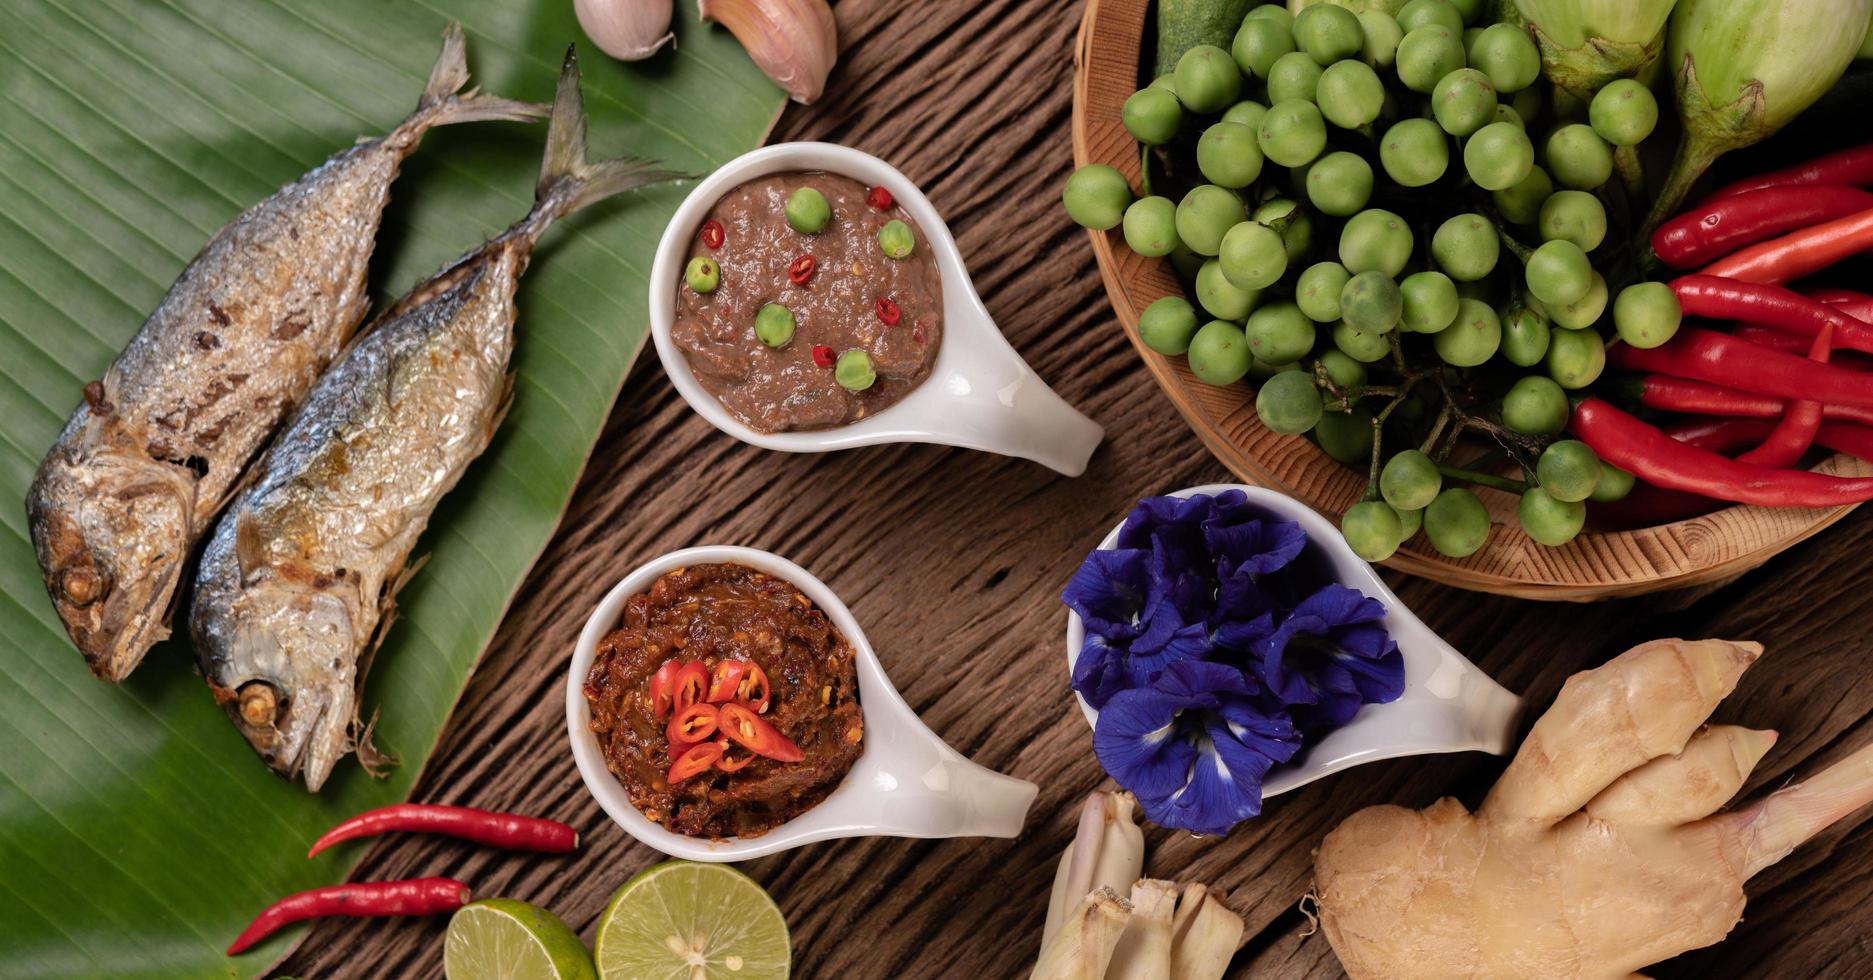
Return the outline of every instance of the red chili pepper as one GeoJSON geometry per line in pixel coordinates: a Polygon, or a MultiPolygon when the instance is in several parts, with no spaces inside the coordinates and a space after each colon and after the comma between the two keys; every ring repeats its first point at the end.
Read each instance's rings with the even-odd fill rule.
{"type": "Polygon", "coordinates": [[[1756,345],[1788,353],[1805,354],[1811,343],[1798,335],[1759,325],[1741,324],[1731,330],[1732,336],[1756,345]]]}
{"type": "Polygon", "coordinates": [[[469,901],[472,893],[468,886],[459,881],[440,876],[396,881],[348,883],[296,893],[280,900],[261,912],[227,949],[227,956],[236,955],[250,948],[285,925],[311,918],[331,916],[375,917],[435,914],[454,911],[469,901]]]}
{"type": "Polygon", "coordinates": [[[764,713],[768,710],[771,693],[768,678],[764,671],[757,665],[750,663],[748,671],[737,687],[736,694],[737,699],[752,706],[757,713],[764,713]]]}
{"type": "Polygon", "coordinates": [[[788,269],[788,278],[794,285],[804,285],[813,277],[816,267],[816,258],[809,253],[798,257],[791,263],[788,269]]]}
{"type": "MultiPolygon", "coordinates": [[[[1663,430],[1675,439],[1698,448],[1725,454],[1744,446],[1760,443],[1773,429],[1776,423],[1763,419],[1740,418],[1704,419],[1695,423],[1670,425],[1663,430]]],[[[1873,426],[1843,421],[1824,421],[1817,431],[1814,442],[1832,451],[1847,454],[1863,460],[1873,461],[1873,426]]]]}
{"type": "Polygon", "coordinates": [[[1765,419],[1709,417],[1677,421],[1662,427],[1663,431],[1673,439],[1694,447],[1725,455],[1729,455],[1745,448],[1760,444],[1774,428],[1775,422],[1765,419]]]}
{"type": "Polygon", "coordinates": [[[732,740],[759,755],[784,762],[800,761],[805,756],[792,741],[746,706],[732,702],[722,706],[720,712],[723,732],[732,740]]]}
{"type": "Polygon", "coordinates": [[[869,189],[866,200],[869,206],[878,211],[884,211],[890,209],[894,203],[894,199],[890,192],[881,186],[876,186],[869,189]]]}
{"type": "Polygon", "coordinates": [[[1608,350],[1609,364],[1628,370],[1654,372],[1796,401],[1815,398],[1831,406],[1849,405],[1873,409],[1873,376],[1836,365],[1819,365],[1794,355],[1761,347],[1726,335],[1696,328],[1683,330],[1664,346],[1647,350],[1618,344],[1608,350]]]}
{"type": "MultiPolygon", "coordinates": [[[[1688,379],[1654,374],[1643,377],[1638,386],[1638,399],[1641,404],[1654,409],[1709,415],[1776,419],[1788,410],[1789,400],[1688,379]]],[[[1823,418],[1873,425],[1873,409],[1857,406],[1823,405],[1823,418]]],[[[1624,361],[1626,355],[1620,354],[1614,359],[1624,361]]]]}
{"type": "Polygon", "coordinates": [[[748,661],[729,659],[724,659],[717,664],[713,672],[707,695],[707,701],[713,703],[727,702],[737,696],[738,689],[751,666],[748,661]]]}
{"type": "Polygon", "coordinates": [[[1694,268],[1718,259],[1742,247],[1793,231],[1873,208],[1873,194],[1850,186],[1781,186],[1753,190],[1708,202],[1660,226],[1651,238],[1652,251],[1669,266],[1680,269],[1694,268]]]}
{"type": "Polygon", "coordinates": [[[826,345],[812,345],[811,350],[812,359],[817,366],[823,367],[833,367],[836,361],[833,348],[826,345]]]}
{"type": "Polygon", "coordinates": [[[715,762],[715,767],[720,771],[732,773],[745,768],[755,760],[756,756],[749,752],[744,751],[732,755],[725,748],[725,753],[715,762]]]}
{"type": "Polygon", "coordinates": [[[1823,155],[1798,165],[1745,178],[1719,189],[1705,200],[1712,201],[1765,188],[1798,185],[1831,185],[1864,186],[1873,183],[1873,143],[1823,155]]]}
{"type": "Polygon", "coordinates": [[[1810,227],[1742,249],[1704,268],[1702,273],[1749,282],[1781,284],[1798,279],[1834,265],[1844,259],[1873,247],[1873,208],[1810,227]]]}
{"type": "Polygon", "coordinates": [[[675,760],[666,777],[666,782],[673,786],[709,769],[723,756],[725,749],[719,740],[695,745],[691,747],[675,760]]]}
{"type": "Polygon", "coordinates": [[[878,297],[875,302],[874,310],[877,318],[888,326],[896,326],[901,320],[901,310],[891,299],[884,297],[878,297]]]}
{"type": "Polygon", "coordinates": [[[340,822],[317,839],[308,852],[308,859],[339,842],[396,831],[442,834],[505,849],[564,853],[577,849],[579,833],[569,825],[552,820],[457,806],[401,803],[367,811],[340,822]]]}
{"type": "Polygon", "coordinates": [[[682,665],[681,661],[675,658],[670,658],[663,663],[651,678],[649,685],[649,690],[652,701],[652,712],[654,720],[661,720],[673,709],[676,676],[682,665]]]}
{"type": "MultiPolygon", "coordinates": [[[[1774,468],[1793,467],[1810,450],[1822,421],[1822,403],[1814,400],[1797,400],[1761,445],[1739,457],[1741,461],[1774,468]]],[[[1826,364],[1831,354],[1834,327],[1831,323],[1823,326],[1807,356],[1814,362],[1826,364]]]]}
{"type": "Polygon", "coordinates": [[[1728,459],[1718,454],[1688,446],[1597,397],[1587,398],[1575,409],[1571,429],[1604,460],[1660,487],[1689,492],[1720,500],[1777,507],[1833,507],[1873,500],[1873,478],[1840,478],[1805,471],[1774,469],[1728,459]]]}
{"type": "Polygon", "coordinates": [[[700,660],[686,660],[679,667],[672,684],[673,698],[673,708],[679,712],[690,705],[703,701],[708,684],[709,675],[707,669],[700,660]]]}
{"type": "Polygon", "coordinates": [[[716,706],[706,703],[695,703],[676,711],[667,727],[666,734],[667,740],[673,745],[679,744],[692,745],[707,740],[715,734],[718,728],[718,712],[716,706]]]}
{"type": "Polygon", "coordinates": [[[709,219],[702,224],[699,235],[702,242],[712,250],[718,249],[724,244],[726,236],[726,230],[721,221],[714,219],[709,219]]]}
{"type": "Polygon", "coordinates": [[[1702,274],[1679,277],[1671,284],[1685,315],[1738,320],[1759,324],[1813,338],[1825,324],[1833,323],[1835,344],[1846,349],[1873,352],[1873,325],[1858,320],[1837,308],[1776,285],[1734,281],[1702,274]]]}
{"type": "Polygon", "coordinates": [[[1853,290],[1838,288],[1825,288],[1805,293],[1811,298],[1833,307],[1863,322],[1873,323],[1873,296],[1853,290]]]}

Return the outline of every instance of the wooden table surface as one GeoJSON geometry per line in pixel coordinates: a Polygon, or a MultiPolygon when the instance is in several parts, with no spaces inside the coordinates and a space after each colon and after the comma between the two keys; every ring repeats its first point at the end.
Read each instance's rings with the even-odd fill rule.
{"type": "MultiPolygon", "coordinates": [[[[584,847],[569,857],[509,855],[416,836],[385,838],[363,861],[358,878],[447,875],[552,909],[590,940],[609,895],[632,875],[662,858],[612,825],[582,787],[567,749],[562,694],[566,661],[589,609],[631,567],[669,550],[707,542],[759,546],[795,560],[827,582],[852,608],[904,698],[941,737],[977,762],[1042,787],[1020,840],[844,840],[812,845],[742,866],[778,900],[792,931],[797,976],[819,978],[1024,976],[1035,955],[1052,873],[1086,792],[1107,784],[1068,689],[1059,591],[1079,561],[1137,497],[1228,478],[1159,393],[1112,318],[1085,239],[1059,209],[1059,187],[1070,169],[1070,53],[1081,5],[1063,0],[914,3],[848,0],[836,6],[844,53],[826,99],[811,108],[789,107],[773,139],[825,139],[869,150],[900,166],[948,217],[987,306],[1031,366],[1109,433],[1084,477],[1067,480],[1026,462],[932,446],[881,447],[820,456],[768,453],[731,440],[685,408],[648,349],[632,373],[562,526],[471,681],[414,798],[551,815],[584,829],[584,847]]],[[[1769,650],[1715,717],[1782,732],[1746,793],[1796,780],[1873,739],[1873,507],[1739,580],[1702,597],[1657,597],[1565,606],[1489,597],[1393,576],[1396,591],[1435,629],[1504,684],[1545,708],[1564,678],[1649,638],[1674,635],[1759,639],[1769,650]]],[[[1295,907],[1309,887],[1311,851],[1338,820],[1370,803],[1426,804],[1445,794],[1476,804],[1502,762],[1465,754],[1377,763],[1285,796],[1223,840],[1148,830],[1148,875],[1219,885],[1249,924],[1232,976],[1341,977],[1333,951],[1295,907]]],[[[1873,823],[1861,812],[1751,882],[1747,915],[1725,943],[1660,966],[1655,976],[1872,976],[1873,823]]],[[[318,924],[281,972],[306,977],[440,976],[444,920],[427,922],[329,921],[318,924]]]]}

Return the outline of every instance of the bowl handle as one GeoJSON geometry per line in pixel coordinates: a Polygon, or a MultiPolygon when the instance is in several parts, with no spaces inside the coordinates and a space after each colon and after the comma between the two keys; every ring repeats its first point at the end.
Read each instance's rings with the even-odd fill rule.
{"type": "Polygon", "coordinates": [[[981,767],[943,746],[917,765],[901,767],[898,780],[886,796],[881,815],[881,831],[896,836],[924,838],[975,837],[1016,838],[1021,832],[1029,809],[1039,790],[1035,784],[981,767]]]}
{"type": "Polygon", "coordinates": [[[933,441],[1031,460],[1069,477],[1080,476],[1104,435],[1102,427],[1073,408],[1037,376],[1007,341],[985,310],[968,310],[953,316],[946,342],[956,352],[951,362],[924,383],[940,391],[927,422],[933,441]]]}

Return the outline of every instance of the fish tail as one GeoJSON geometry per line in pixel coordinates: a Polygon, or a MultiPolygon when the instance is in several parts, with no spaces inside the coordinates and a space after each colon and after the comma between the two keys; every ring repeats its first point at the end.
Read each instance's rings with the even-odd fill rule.
{"type": "Polygon", "coordinates": [[[536,193],[535,214],[549,221],[613,195],[651,184],[690,176],[685,174],[659,169],[655,162],[628,156],[598,161],[586,161],[586,124],[575,48],[569,44],[551,111],[547,143],[536,193]]]}
{"type": "Polygon", "coordinates": [[[484,120],[528,121],[548,115],[548,106],[480,94],[473,88],[463,90],[469,79],[465,53],[465,39],[459,23],[451,23],[445,31],[443,48],[433,67],[413,120],[418,120],[421,128],[484,120]]]}

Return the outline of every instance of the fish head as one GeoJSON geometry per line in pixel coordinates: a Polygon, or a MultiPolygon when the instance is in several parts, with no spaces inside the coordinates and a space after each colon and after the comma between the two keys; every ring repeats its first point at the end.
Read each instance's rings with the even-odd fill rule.
{"type": "Polygon", "coordinates": [[[44,462],[27,497],[29,525],[47,590],[63,623],[95,675],[119,682],[138,664],[149,647],[166,637],[177,582],[192,545],[196,482],[191,470],[135,453],[98,452],[71,456],[56,452],[44,462]]]}
{"type": "Polygon", "coordinates": [[[269,766],[286,778],[302,776],[309,790],[318,791],[337,760],[353,750],[357,703],[357,655],[362,644],[355,642],[356,607],[339,590],[346,583],[309,583],[287,580],[250,584],[213,621],[195,623],[196,639],[211,688],[243,736],[269,766]]]}

